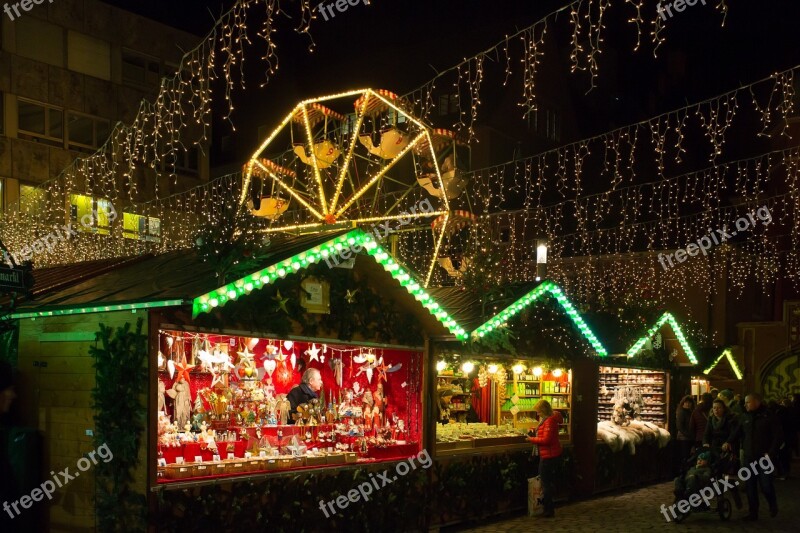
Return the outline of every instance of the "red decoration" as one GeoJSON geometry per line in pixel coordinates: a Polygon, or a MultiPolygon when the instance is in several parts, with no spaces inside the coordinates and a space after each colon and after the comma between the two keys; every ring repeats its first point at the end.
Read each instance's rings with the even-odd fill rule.
{"type": "Polygon", "coordinates": [[[177,371],[176,383],[182,379],[188,383],[186,384],[191,384],[190,371],[195,368],[195,365],[189,365],[185,362],[175,364],[177,371]]]}

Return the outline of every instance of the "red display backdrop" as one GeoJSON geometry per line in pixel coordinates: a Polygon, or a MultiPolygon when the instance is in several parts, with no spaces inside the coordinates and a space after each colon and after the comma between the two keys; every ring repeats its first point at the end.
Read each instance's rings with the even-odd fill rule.
{"type": "MultiPolygon", "coordinates": [[[[210,387],[213,374],[200,370],[201,363],[196,357],[198,350],[212,351],[217,348],[228,353],[234,365],[239,366],[241,353],[247,346],[257,370],[257,378],[266,384],[269,378],[264,365],[266,361],[276,361],[271,377],[276,394],[284,394],[300,383],[303,371],[309,367],[320,370],[326,402],[339,401],[341,394],[358,384],[358,402],[366,389],[375,392],[378,383],[382,383],[387,401],[386,414],[388,418],[394,413],[407,424],[409,442],[421,442],[421,419],[422,353],[413,351],[364,347],[351,345],[303,342],[174,331],[161,331],[160,336],[160,349],[164,362],[159,368],[159,379],[169,391],[175,380],[169,375],[166,362],[181,363],[185,359],[188,365],[197,365],[189,372],[191,397],[193,407],[199,390],[210,387]],[[341,387],[336,381],[334,371],[335,360],[341,360],[341,387]]],[[[166,397],[167,414],[173,414],[173,401],[166,397]]],[[[230,375],[231,387],[238,379],[237,370],[233,370],[230,375]]]]}

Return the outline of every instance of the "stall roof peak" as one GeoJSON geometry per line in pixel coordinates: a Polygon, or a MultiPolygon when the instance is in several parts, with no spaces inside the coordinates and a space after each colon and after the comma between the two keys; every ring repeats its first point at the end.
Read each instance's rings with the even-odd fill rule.
{"type": "Polygon", "coordinates": [[[627,353],[627,357],[633,357],[640,352],[648,340],[650,340],[658,331],[661,327],[667,324],[671,327],[686,355],[693,365],[697,365],[698,361],[695,356],[678,322],[670,312],[664,312],[658,320],[649,328],[644,336],[637,340],[627,353]]]}

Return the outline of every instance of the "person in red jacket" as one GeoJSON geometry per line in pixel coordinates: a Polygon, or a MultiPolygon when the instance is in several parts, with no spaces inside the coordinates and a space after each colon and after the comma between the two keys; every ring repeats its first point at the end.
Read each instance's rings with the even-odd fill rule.
{"type": "Polygon", "coordinates": [[[559,425],[564,420],[558,411],[554,412],[549,402],[541,400],[533,407],[539,416],[540,422],[534,437],[529,433],[529,442],[538,446],[539,456],[539,475],[542,483],[544,512],[542,517],[554,517],[554,512],[553,498],[555,489],[555,483],[561,460],[562,448],[559,438],[559,425]]]}

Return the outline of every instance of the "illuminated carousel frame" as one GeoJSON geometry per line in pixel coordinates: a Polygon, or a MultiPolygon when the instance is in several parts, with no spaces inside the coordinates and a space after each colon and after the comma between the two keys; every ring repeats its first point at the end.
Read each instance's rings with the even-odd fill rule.
{"type": "MultiPolygon", "coordinates": [[[[244,167],[243,187],[239,201],[240,208],[246,204],[249,187],[254,173],[269,177],[278,187],[310,212],[318,222],[274,227],[263,230],[267,232],[277,232],[301,230],[327,230],[329,226],[339,223],[350,224],[354,227],[360,224],[383,221],[444,216],[443,224],[446,228],[450,213],[449,202],[445,194],[439,199],[444,205],[444,210],[422,213],[410,213],[353,219],[343,218],[347,210],[385,175],[403,157],[424,141],[429,151],[440,189],[444,190],[444,183],[434,147],[432,129],[408,113],[387,97],[388,91],[368,89],[360,89],[303,100],[293,109],[259,146],[244,167]],[[261,154],[287,125],[301,117],[309,147],[313,147],[315,141],[308,111],[319,111],[321,102],[360,95],[356,122],[350,134],[351,138],[341,166],[330,203],[327,202],[320,168],[313,148],[309,150],[317,189],[317,205],[313,205],[284,181],[283,177],[261,161],[261,154]],[[386,107],[405,117],[422,131],[404,148],[340,205],[340,198],[347,176],[347,171],[359,139],[359,133],[370,103],[376,99],[386,107]]],[[[435,240],[434,252],[423,286],[428,288],[446,232],[441,232],[435,240]]],[[[424,151],[417,148],[417,153],[424,151]]]]}

